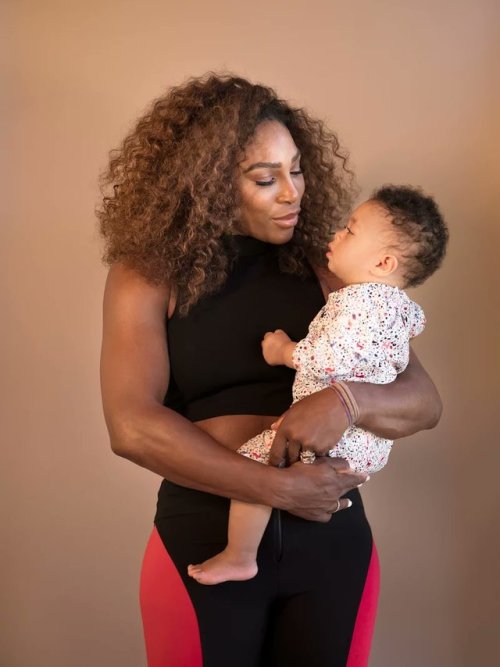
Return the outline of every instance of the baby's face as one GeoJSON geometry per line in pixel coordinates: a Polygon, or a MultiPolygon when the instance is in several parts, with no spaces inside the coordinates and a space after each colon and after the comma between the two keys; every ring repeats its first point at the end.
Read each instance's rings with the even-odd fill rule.
{"type": "Polygon", "coordinates": [[[345,228],[337,232],[328,246],[327,258],[329,270],[341,279],[346,285],[356,283],[373,281],[372,271],[386,254],[387,250],[395,241],[395,235],[390,218],[385,210],[379,203],[369,200],[354,209],[345,228]]]}

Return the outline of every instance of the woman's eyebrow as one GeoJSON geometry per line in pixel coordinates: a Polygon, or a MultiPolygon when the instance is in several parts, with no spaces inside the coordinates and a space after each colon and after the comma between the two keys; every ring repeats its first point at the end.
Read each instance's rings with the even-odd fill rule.
{"type": "MultiPolygon", "coordinates": [[[[267,168],[274,169],[281,168],[282,163],[278,162],[274,163],[270,162],[257,162],[245,169],[243,173],[247,173],[255,169],[262,168],[267,168]]],[[[297,152],[292,159],[292,163],[296,161],[301,156],[300,151],[297,152]]]]}

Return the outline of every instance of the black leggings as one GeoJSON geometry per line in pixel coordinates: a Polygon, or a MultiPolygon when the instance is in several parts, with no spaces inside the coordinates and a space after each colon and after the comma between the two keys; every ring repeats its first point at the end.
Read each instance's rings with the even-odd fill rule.
{"type": "Polygon", "coordinates": [[[378,596],[378,562],[359,492],[349,492],[353,507],[336,513],[327,524],[306,521],[284,512],[274,510],[258,552],[259,572],[254,579],[242,582],[229,582],[207,587],[187,576],[187,564],[201,562],[223,549],[227,541],[228,500],[164,482],[161,494],[168,496],[146,550],[141,577],[141,602],[149,667],[319,667],[363,667],[367,665],[378,596]]]}

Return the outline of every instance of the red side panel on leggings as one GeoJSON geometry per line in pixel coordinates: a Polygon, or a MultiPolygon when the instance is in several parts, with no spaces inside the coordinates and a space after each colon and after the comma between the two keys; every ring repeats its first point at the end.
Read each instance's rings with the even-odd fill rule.
{"type": "Polygon", "coordinates": [[[374,544],[361,601],[358,611],[346,667],[367,667],[369,658],[372,638],[375,624],[380,583],[380,571],[378,555],[374,544]]]}
{"type": "Polygon", "coordinates": [[[148,667],[202,667],[202,655],[197,618],[190,599],[176,568],[166,550],[155,527],[147,546],[142,567],[140,587],[140,599],[147,655],[148,667]]]}

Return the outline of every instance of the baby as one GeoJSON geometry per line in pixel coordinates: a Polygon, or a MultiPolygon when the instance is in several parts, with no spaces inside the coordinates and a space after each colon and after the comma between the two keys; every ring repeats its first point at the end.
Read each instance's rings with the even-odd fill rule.
{"type": "MultiPolygon", "coordinates": [[[[409,358],[409,340],[423,331],[425,324],[424,312],[402,289],[422,284],[439,266],[444,256],[448,237],[446,225],[434,201],[415,188],[387,186],[374,192],[370,199],[355,209],[345,228],[337,232],[328,247],[328,268],[346,286],[330,294],[326,304],[311,323],[306,337],[296,344],[281,330],[266,333],[262,344],[264,359],[271,365],[283,364],[297,370],[292,392],[294,402],[329,386],[338,392],[351,422],[355,422],[355,407],[350,401],[350,391],[342,382],[366,382],[381,384],[392,382],[407,366],[409,358]]],[[[188,565],[188,573],[200,583],[213,585],[224,581],[250,579],[257,574],[257,550],[271,513],[271,508],[232,500],[229,518],[228,543],[225,550],[200,565],[188,565]]],[[[379,471],[387,462],[392,443],[352,424],[328,455],[346,458],[357,472],[379,471]]],[[[276,431],[266,430],[245,443],[237,452],[266,464],[276,431]]],[[[302,462],[314,462],[314,452],[302,452],[302,462]]]]}

